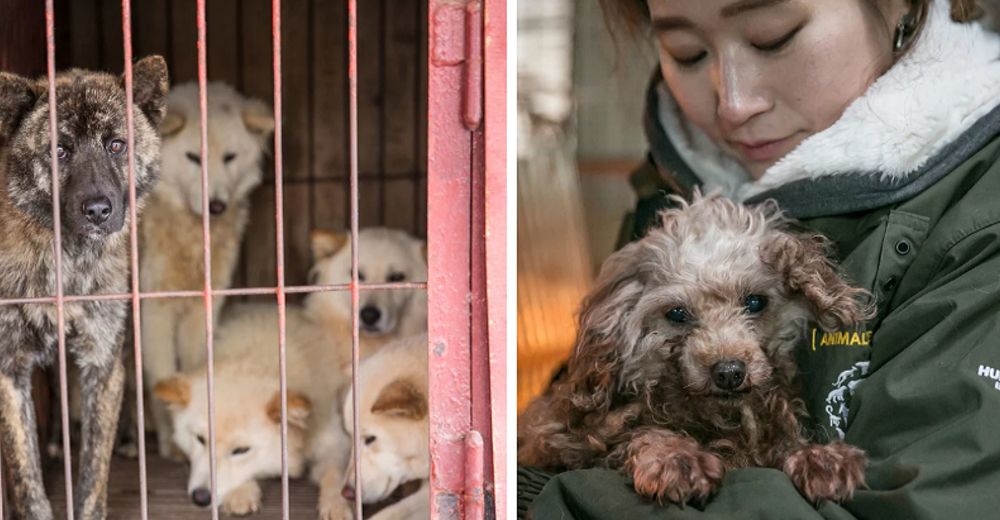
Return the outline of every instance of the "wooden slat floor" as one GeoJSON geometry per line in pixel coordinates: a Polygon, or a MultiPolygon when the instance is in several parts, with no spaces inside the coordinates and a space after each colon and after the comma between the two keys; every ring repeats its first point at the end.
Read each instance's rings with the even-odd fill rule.
{"type": "MultiPolygon", "coordinates": [[[[149,519],[188,520],[212,518],[210,512],[199,508],[192,503],[186,493],[188,467],[184,464],[161,458],[153,453],[147,456],[149,519]]],[[[140,510],[138,461],[116,456],[112,463],[108,497],[108,520],[131,520],[141,518],[140,510]]],[[[317,517],[316,506],[319,489],[307,479],[290,480],[290,519],[312,519],[317,517]]],[[[62,461],[50,462],[46,469],[46,485],[56,518],[65,518],[65,487],[62,461]]],[[[280,478],[260,482],[263,492],[262,507],[260,512],[250,517],[256,520],[280,519],[282,502],[280,478]]]]}

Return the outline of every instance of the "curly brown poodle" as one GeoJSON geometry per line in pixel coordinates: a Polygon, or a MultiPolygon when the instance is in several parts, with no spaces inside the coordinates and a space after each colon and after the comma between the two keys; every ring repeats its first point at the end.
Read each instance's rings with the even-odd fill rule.
{"type": "Polygon", "coordinates": [[[840,441],[822,445],[808,442],[799,423],[807,415],[802,400],[796,396],[793,349],[812,321],[832,330],[870,319],[869,293],[845,284],[828,258],[828,241],[818,235],[796,233],[774,204],[747,207],[717,196],[696,196],[690,204],[677,198],[678,208],[662,212],[660,224],[645,237],[613,254],[604,264],[594,288],[583,304],[577,341],[565,375],[526,410],[519,421],[518,460],[520,464],[555,469],[617,467],[633,480],[637,493],[663,503],[704,502],[713,494],[727,470],[746,467],[771,467],[783,470],[808,500],[843,500],[864,483],[865,453],[840,441]]]}

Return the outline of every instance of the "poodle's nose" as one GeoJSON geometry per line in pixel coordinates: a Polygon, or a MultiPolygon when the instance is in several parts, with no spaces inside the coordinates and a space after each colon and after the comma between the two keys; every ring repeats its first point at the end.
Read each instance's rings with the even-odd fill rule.
{"type": "Polygon", "coordinates": [[[717,387],[723,390],[734,390],[740,386],[743,382],[746,374],[746,366],[744,362],[737,360],[726,360],[716,363],[712,368],[712,377],[714,382],[717,387]]]}
{"type": "Polygon", "coordinates": [[[107,221],[111,214],[113,209],[110,199],[105,196],[97,196],[83,201],[81,210],[87,220],[96,225],[99,225],[107,221]]]}
{"type": "Polygon", "coordinates": [[[194,504],[200,507],[207,507],[211,505],[211,493],[209,489],[203,488],[198,488],[191,492],[191,499],[194,504]]]}
{"type": "Polygon", "coordinates": [[[226,211],[227,205],[225,202],[218,199],[212,199],[209,204],[209,208],[210,214],[215,215],[219,215],[226,211]]]}
{"type": "Polygon", "coordinates": [[[345,484],[341,491],[342,497],[348,500],[353,501],[355,498],[355,491],[353,487],[349,484],[345,484]]]}
{"type": "Polygon", "coordinates": [[[381,316],[381,311],[377,307],[373,306],[366,306],[360,310],[360,317],[363,323],[368,326],[373,326],[377,323],[381,316]]]}

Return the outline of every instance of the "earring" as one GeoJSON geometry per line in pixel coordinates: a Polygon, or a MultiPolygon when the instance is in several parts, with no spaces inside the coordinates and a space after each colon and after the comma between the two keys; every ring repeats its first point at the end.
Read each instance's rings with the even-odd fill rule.
{"type": "Polygon", "coordinates": [[[914,30],[913,18],[911,13],[906,13],[900,20],[895,29],[893,49],[896,53],[902,50],[907,41],[908,41],[914,30]]]}

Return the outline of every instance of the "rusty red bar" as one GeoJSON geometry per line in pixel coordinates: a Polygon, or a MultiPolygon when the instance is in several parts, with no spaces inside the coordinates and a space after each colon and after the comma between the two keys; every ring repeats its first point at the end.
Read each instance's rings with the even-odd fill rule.
{"type": "Polygon", "coordinates": [[[463,65],[465,61],[465,37],[466,12],[463,4],[447,0],[428,0],[428,14],[427,124],[428,224],[428,276],[429,404],[431,519],[460,518],[462,495],[464,491],[464,438],[471,428],[470,379],[471,282],[469,275],[471,260],[471,135],[463,121],[463,65]]]}
{"type": "Polygon", "coordinates": [[[494,507],[496,520],[506,520],[507,446],[506,418],[507,406],[507,350],[506,346],[507,278],[507,119],[507,6],[505,0],[485,0],[483,16],[484,32],[484,74],[485,194],[484,201],[486,249],[486,293],[487,303],[490,383],[490,408],[492,416],[492,432],[488,439],[492,447],[494,507]]]}
{"type": "Polygon", "coordinates": [[[64,468],[67,503],[67,519],[73,520],[74,516],[70,432],[68,408],[65,330],[61,236],[61,224],[60,189],[58,171],[58,144],[57,104],[55,74],[55,38],[54,21],[55,17],[53,0],[46,0],[46,33],[50,144],[53,214],[54,253],[56,292],[55,298],[57,327],[61,414],[63,450],[64,454],[64,468]]]}
{"type": "Polygon", "coordinates": [[[140,305],[140,293],[138,265],[138,241],[135,176],[133,91],[131,22],[130,0],[122,0],[122,20],[126,106],[129,208],[131,283],[134,360],[134,368],[136,380],[137,436],[139,459],[140,503],[141,519],[146,520],[148,516],[147,477],[145,445],[144,395],[143,388],[140,305]]]}
{"type": "Polygon", "coordinates": [[[275,127],[274,134],[274,161],[276,248],[276,263],[277,285],[275,289],[278,308],[278,320],[279,334],[278,338],[279,370],[281,459],[282,507],[282,519],[289,520],[289,487],[287,434],[288,436],[287,413],[286,324],[284,261],[283,172],[282,127],[281,34],[281,0],[272,0],[273,87],[273,103],[275,127]]]}
{"type": "Polygon", "coordinates": [[[204,255],[204,283],[203,292],[205,311],[206,333],[206,352],[207,396],[209,412],[208,430],[210,458],[210,486],[212,498],[211,513],[213,520],[218,520],[217,474],[216,461],[214,377],[213,310],[213,294],[211,281],[211,256],[210,241],[209,206],[208,161],[204,159],[208,157],[207,106],[207,56],[205,0],[197,0],[196,10],[199,96],[200,112],[200,155],[203,159],[200,164],[201,168],[203,249],[204,255]]]}
{"type": "MultiPolygon", "coordinates": [[[[350,206],[351,270],[352,356],[352,396],[353,452],[356,456],[361,453],[361,447],[359,379],[359,333],[358,310],[359,306],[358,243],[359,205],[358,182],[358,143],[357,52],[357,0],[348,0],[348,57],[349,103],[350,206]]],[[[363,518],[361,496],[362,498],[361,464],[357,461],[354,465],[355,506],[355,518],[363,518]]]]}
{"type": "MultiPolygon", "coordinates": [[[[388,283],[359,283],[359,291],[372,291],[406,289],[427,289],[427,282],[392,282],[388,283]]],[[[210,291],[213,296],[244,296],[267,295],[275,294],[277,290],[273,287],[250,287],[252,288],[216,289],[210,291]]],[[[325,284],[319,285],[285,286],[284,293],[338,292],[350,290],[350,284],[325,284]]],[[[64,296],[63,301],[67,303],[112,300],[124,300],[133,298],[133,293],[109,293],[92,295],[70,295],[64,296]]],[[[141,300],[148,299],[177,298],[186,297],[203,297],[204,291],[184,290],[177,291],[158,291],[142,292],[138,294],[141,300]]],[[[24,298],[0,299],[0,305],[45,304],[55,303],[55,297],[30,297],[24,298]]]]}
{"type": "Polygon", "coordinates": [[[482,435],[477,430],[471,430],[465,440],[465,462],[464,466],[466,485],[463,498],[464,504],[464,520],[483,520],[485,516],[484,477],[484,443],[482,435]]]}

